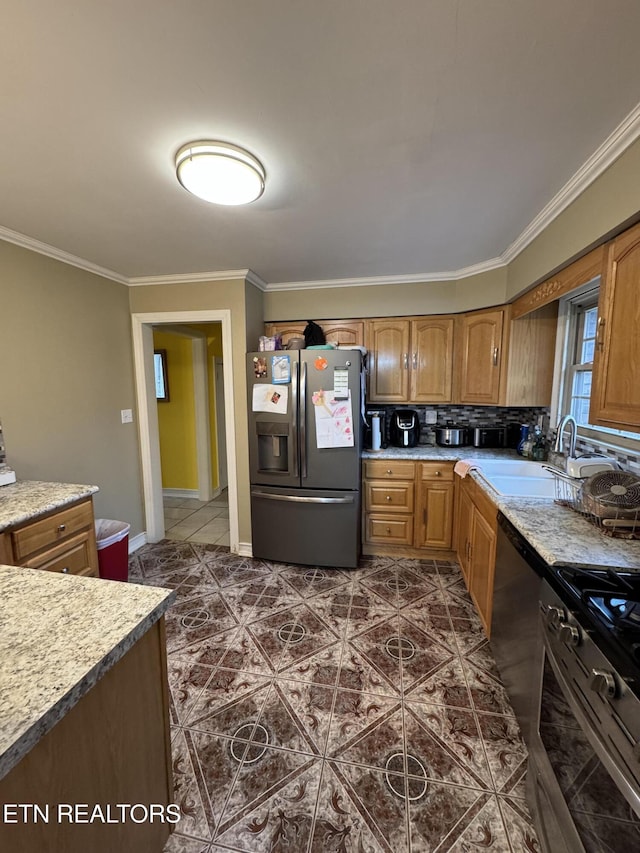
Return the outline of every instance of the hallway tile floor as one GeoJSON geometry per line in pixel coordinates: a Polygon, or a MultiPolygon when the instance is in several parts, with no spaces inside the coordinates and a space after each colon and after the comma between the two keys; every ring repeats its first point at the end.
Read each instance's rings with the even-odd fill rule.
{"type": "Polygon", "coordinates": [[[163,497],[164,510],[165,534],[166,539],[229,546],[229,524],[228,493],[226,488],[218,497],[209,502],[205,502],[190,498],[163,497]]]}
{"type": "Polygon", "coordinates": [[[241,558],[216,545],[167,540],[141,549],[130,557],[131,581],[176,588],[178,599],[167,615],[168,672],[170,688],[175,801],[181,805],[182,818],[164,853],[219,853],[230,850],[305,853],[422,853],[428,851],[514,853],[539,851],[524,797],[526,751],[484,635],[455,563],[364,557],[357,571],[314,569],[241,558]]]}

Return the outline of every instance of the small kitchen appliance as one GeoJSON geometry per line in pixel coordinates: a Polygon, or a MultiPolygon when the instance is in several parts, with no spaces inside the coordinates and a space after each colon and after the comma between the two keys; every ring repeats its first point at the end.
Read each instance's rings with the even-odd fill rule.
{"type": "Polygon", "coordinates": [[[446,427],[437,428],[435,431],[436,437],[436,442],[439,446],[454,447],[464,446],[468,444],[469,440],[469,432],[467,427],[458,425],[448,422],[446,427]]]}
{"type": "Polygon", "coordinates": [[[480,426],[472,428],[472,443],[475,448],[501,448],[506,446],[506,428],[494,426],[480,426]]]}
{"type": "Polygon", "coordinates": [[[390,435],[391,443],[397,447],[414,447],[418,444],[420,432],[420,427],[418,414],[415,410],[403,409],[396,409],[392,415],[390,429],[390,435]]]}

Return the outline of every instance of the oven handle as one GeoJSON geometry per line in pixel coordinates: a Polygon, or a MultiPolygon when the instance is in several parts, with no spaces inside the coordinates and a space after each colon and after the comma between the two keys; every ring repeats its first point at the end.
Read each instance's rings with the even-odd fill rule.
{"type": "MultiPolygon", "coordinates": [[[[635,787],[635,781],[630,781],[612,758],[605,745],[587,716],[581,705],[576,700],[554,657],[553,652],[546,640],[546,627],[544,623],[544,618],[541,613],[540,627],[543,638],[543,647],[550,665],[563,694],[582,731],[599,759],[616,784],[627,801],[636,812],[640,812],[640,796],[635,787]]],[[[538,719],[533,733],[537,743],[547,753],[539,733],[539,719],[538,719]]]]}

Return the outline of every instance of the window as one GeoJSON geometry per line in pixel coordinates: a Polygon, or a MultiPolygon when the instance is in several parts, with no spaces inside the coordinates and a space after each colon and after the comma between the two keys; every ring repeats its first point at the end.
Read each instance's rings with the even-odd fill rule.
{"type": "Polygon", "coordinates": [[[559,414],[570,413],[575,419],[579,427],[579,432],[583,437],[608,443],[630,446],[629,438],[634,441],[636,450],[639,436],[635,433],[591,425],[589,421],[589,412],[592,383],[593,362],[595,351],[598,314],[598,301],[599,289],[597,280],[586,285],[578,294],[572,294],[563,301],[565,324],[565,339],[559,397],[559,414]]]}

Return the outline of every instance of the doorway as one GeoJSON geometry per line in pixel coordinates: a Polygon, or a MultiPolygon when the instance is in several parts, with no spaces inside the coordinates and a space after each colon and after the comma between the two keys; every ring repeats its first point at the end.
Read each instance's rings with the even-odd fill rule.
{"type": "Polygon", "coordinates": [[[239,549],[238,508],[234,419],[234,405],[231,328],[231,311],[227,309],[216,310],[161,312],[132,315],[132,326],[135,376],[138,405],[138,419],[147,540],[154,543],[164,538],[165,531],[157,406],[153,365],[153,326],[216,322],[221,323],[224,360],[221,367],[226,451],[225,457],[228,485],[230,551],[237,553],[239,549]]]}

